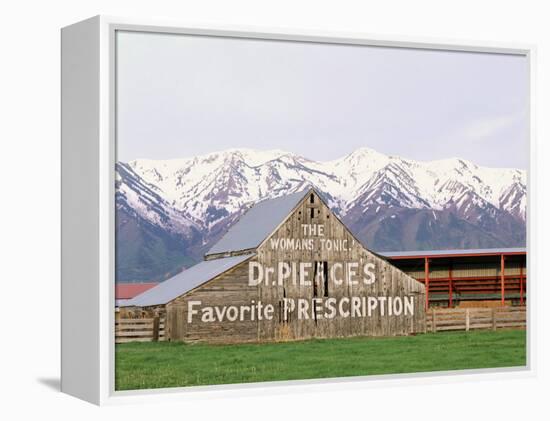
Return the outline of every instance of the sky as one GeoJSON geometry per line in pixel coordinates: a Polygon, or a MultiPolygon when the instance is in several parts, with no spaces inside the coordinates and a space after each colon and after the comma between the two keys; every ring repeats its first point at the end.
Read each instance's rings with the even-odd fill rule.
{"type": "Polygon", "coordinates": [[[340,158],[361,147],[368,147],[386,154],[424,161],[457,157],[485,166],[527,169],[528,163],[528,63],[525,56],[278,41],[127,32],[117,32],[117,160],[124,162],[136,159],[174,159],[194,156],[231,148],[280,149],[320,161],[340,158]]]}

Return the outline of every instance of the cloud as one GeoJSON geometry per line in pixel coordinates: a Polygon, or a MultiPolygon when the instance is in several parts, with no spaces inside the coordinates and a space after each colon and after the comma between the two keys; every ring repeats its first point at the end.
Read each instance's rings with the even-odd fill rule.
{"type": "Polygon", "coordinates": [[[512,114],[508,115],[500,116],[478,120],[471,123],[464,128],[463,136],[473,140],[482,140],[495,135],[509,128],[517,122],[520,116],[517,114],[512,114]]]}

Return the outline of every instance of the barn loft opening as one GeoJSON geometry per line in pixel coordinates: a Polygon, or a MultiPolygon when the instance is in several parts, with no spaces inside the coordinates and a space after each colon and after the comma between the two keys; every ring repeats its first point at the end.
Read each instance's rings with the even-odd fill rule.
{"type": "Polygon", "coordinates": [[[318,290],[319,287],[317,283],[319,277],[322,273],[322,277],[323,293],[324,298],[329,296],[329,286],[328,261],[317,261],[314,263],[313,286],[313,297],[319,297],[318,290]]]}
{"type": "Polygon", "coordinates": [[[322,262],[323,270],[324,290],[324,294],[323,292],[324,297],[328,297],[329,295],[329,285],[328,278],[329,280],[328,271],[328,264],[327,260],[322,262]]]}
{"type": "Polygon", "coordinates": [[[310,197],[310,203],[313,204],[314,202],[314,194],[311,194],[310,197]]]}
{"type": "Polygon", "coordinates": [[[319,263],[321,262],[315,262],[314,266],[313,283],[313,297],[317,297],[317,278],[319,263]]]}

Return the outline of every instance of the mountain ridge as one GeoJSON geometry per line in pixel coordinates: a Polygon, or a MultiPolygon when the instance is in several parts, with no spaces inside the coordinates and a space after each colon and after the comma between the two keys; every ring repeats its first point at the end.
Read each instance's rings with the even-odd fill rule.
{"type": "MultiPolygon", "coordinates": [[[[524,246],[527,197],[527,174],[524,170],[501,168],[487,168],[459,158],[430,161],[418,161],[386,155],[369,148],[360,148],[338,159],[327,161],[316,161],[282,150],[259,151],[242,147],[187,158],[166,160],[137,160],[117,164],[117,209],[124,210],[126,217],[133,216],[137,230],[150,230],[155,227],[156,235],[162,232],[181,239],[183,255],[190,261],[200,260],[202,251],[219,239],[247,208],[259,201],[299,191],[309,185],[317,189],[329,205],[367,247],[377,251],[435,248],[463,248],[473,246],[524,246]]],[[[133,275],[121,274],[121,280],[130,279],[133,275]]],[[[124,247],[125,236],[121,236],[120,247],[124,247]]],[[[117,230],[122,227],[117,220],[117,230]]]]}

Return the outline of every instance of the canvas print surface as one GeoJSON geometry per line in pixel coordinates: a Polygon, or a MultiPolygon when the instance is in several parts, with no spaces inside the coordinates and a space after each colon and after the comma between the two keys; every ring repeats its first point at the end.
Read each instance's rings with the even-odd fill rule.
{"type": "Polygon", "coordinates": [[[521,367],[526,365],[528,104],[528,61],[524,55],[479,53],[240,38],[118,31],[116,38],[116,303],[115,308],[116,390],[126,390],[490,368],[521,367]]]}

